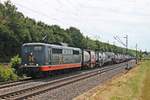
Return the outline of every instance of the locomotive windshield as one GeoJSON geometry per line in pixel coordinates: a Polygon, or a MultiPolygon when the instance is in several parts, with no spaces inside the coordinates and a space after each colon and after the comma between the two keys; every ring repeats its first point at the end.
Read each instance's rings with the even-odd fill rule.
{"type": "Polygon", "coordinates": [[[44,56],[43,58],[44,54],[44,46],[40,45],[26,45],[22,47],[22,54],[23,58],[22,56],[23,60],[23,63],[28,65],[32,65],[41,64],[39,65],[43,64],[44,60],[44,56]]]}
{"type": "Polygon", "coordinates": [[[26,53],[35,51],[35,52],[39,51],[38,52],[42,51],[42,46],[25,46],[24,49],[25,54],[26,53]]]}

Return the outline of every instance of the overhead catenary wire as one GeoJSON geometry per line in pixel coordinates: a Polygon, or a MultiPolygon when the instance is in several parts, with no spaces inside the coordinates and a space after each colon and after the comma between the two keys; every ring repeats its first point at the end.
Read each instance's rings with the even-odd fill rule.
{"type": "MultiPolygon", "coordinates": [[[[21,4],[15,3],[14,4],[16,5],[24,8],[30,10],[30,11],[38,14],[46,17],[50,17],[50,16],[42,12],[38,11],[35,10],[25,6],[21,4]]],[[[53,18],[51,19],[55,20],[57,19],[53,18]]]]}
{"type": "MultiPolygon", "coordinates": [[[[62,16],[61,14],[61,16],[57,18],[53,17],[55,15],[49,15],[40,11],[38,11],[29,7],[25,6],[21,4],[19,4],[15,2],[12,2],[16,5],[19,6],[24,9],[26,10],[24,11],[27,11],[35,13],[46,18],[57,22],[57,24],[67,25],[68,26],[73,26],[68,23],[69,21],[70,23],[70,20],[75,22],[76,23],[80,24],[78,23],[79,21],[79,16],[73,13],[69,13],[64,11],[60,8],[61,9],[54,8],[54,9],[56,12],[64,14],[65,15],[66,14],[69,16],[62,16]],[[66,21],[68,22],[64,22],[64,19],[68,20],[66,21]]],[[[44,4],[46,5],[46,1],[44,4]]]]}
{"type": "Polygon", "coordinates": [[[118,36],[114,36],[115,41],[116,40],[124,46],[126,47],[126,44],[122,42],[122,41],[118,36]]]}
{"type": "MultiPolygon", "coordinates": [[[[54,8],[56,11],[57,12],[69,15],[70,16],[64,16],[66,17],[61,16],[58,18],[66,19],[70,19],[75,22],[82,21],[81,19],[82,17],[80,19],[79,13],[80,5],[78,9],[77,10],[76,6],[74,6],[72,2],[69,1],[68,5],[71,5],[71,7],[76,9],[75,12],[77,13],[72,13],[71,11],[71,13],[63,11],[60,7],[60,9],[54,8]]],[[[41,15],[48,19],[51,18],[49,19],[57,21],[63,23],[65,23],[61,21],[64,21],[57,18],[52,18],[53,15],[51,15],[51,16],[44,13],[36,10],[34,9],[32,9],[28,7],[21,4],[19,4],[15,2],[14,3],[14,4],[23,8],[31,12],[36,13],[36,14],[41,15]]],[[[59,0],[57,0],[58,4],[59,2],[61,6],[62,4],[60,0],[59,0]]],[[[91,19],[87,19],[89,20],[93,20],[93,19],[89,18],[91,19]]],[[[96,19],[95,18],[94,16],[94,19],[95,20],[98,20],[96,19]]],[[[46,4],[45,2],[44,4],[46,4]]],[[[84,18],[86,18],[85,16],[84,18]]]]}
{"type": "MultiPolygon", "coordinates": [[[[60,13],[69,14],[70,16],[69,17],[67,16],[67,20],[69,18],[73,21],[77,23],[78,23],[78,19],[79,20],[83,21],[81,19],[83,18],[79,18],[79,11],[80,7],[79,5],[77,9],[77,5],[76,7],[77,3],[76,5],[71,2],[73,1],[70,1],[68,2],[63,3],[63,4],[67,4],[68,5],[74,9],[76,10],[74,12],[76,13],[69,13],[62,10],[60,9],[62,8],[58,9],[54,8],[54,10],[58,11],[60,13]]],[[[40,11],[38,11],[29,7],[25,6],[25,5],[14,2],[14,4],[23,8],[28,11],[35,13],[48,19],[50,19],[58,22],[62,24],[64,24],[63,20],[57,18],[53,18],[52,19],[53,15],[49,15],[40,11]]],[[[60,0],[56,0],[61,6],[62,4],[62,2],[60,0]]],[[[65,17],[61,16],[59,17],[63,19],[66,18],[66,15],[65,17]]],[[[66,6],[64,5],[60,7],[66,6]]],[[[92,19],[88,19],[88,20],[92,20],[92,19]]],[[[96,19],[94,19],[94,20],[98,20],[96,19]]]]}
{"type": "Polygon", "coordinates": [[[14,2],[13,2],[15,5],[20,6],[20,7],[25,9],[27,11],[32,12],[38,15],[42,16],[46,18],[60,23],[60,22],[63,23],[62,21],[57,18],[51,18],[53,17],[42,12],[38,11],[34,9],[32,9],[28,7],[18,3],[14,2]]]}

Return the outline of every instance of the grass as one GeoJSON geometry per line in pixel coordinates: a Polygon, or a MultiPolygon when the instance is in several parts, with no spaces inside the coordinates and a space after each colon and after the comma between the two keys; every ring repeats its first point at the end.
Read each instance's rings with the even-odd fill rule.
{"type": "Polygon", "coordinates": [[[150,66],[150,61],[147,60],[142,62],[136,67],[131,70],[127,74],[115,77],[112,81],[107,83],[103,86],[98,86],[91,90],[86,93],[82,94],[82,95],[77,97],[75,100],[109,100],[150,100],[150,66]]]}
{"type": "MultiPolygon", "coordinates": [[[[149,91],[147,89],[149,89],[146,87],[150,86],[150,84],[147,84],[150,82],[146,79],[147,75],[147,71],[150,70],[149,65],[150,65],[150,61],[145,61],[143,62],[139,65],[137,70],[132,74],[134,74],[131,78],[127,79],[127,81],[123,83],[118,91],[122,94],[115,94],[112,96],[111,96],[110,100],[138,100],[142,97],[140,97],[141,93],[143,95],[149,96],[149,93],[148,95],[149,91]],[[147,90],[148,94],[147,92],[147,94],[145,94],[145,89],[147,90]],[[144,86],[145,88],[143,88],[144,86]],[[146,85],[148,86],[145,86],[146,85]]],[[[142,99],[145,100],[150,100],[148,99],[142,99]]],[[[146,96],[141,96],[144,97],[146,96]]],[[[150,74],[149,72],[148,74],[150,74]]]]}
{"type": "MultiPolygon", "coordinates": [[[[148,68],[146,71],[146,76],[143,83],[143,86],[141,94],[141,100],[150,100],[150,68],[148,68]]],[[[149,67],[150,67],[150,64],[147,63],[147,67],[149,67]]]]}

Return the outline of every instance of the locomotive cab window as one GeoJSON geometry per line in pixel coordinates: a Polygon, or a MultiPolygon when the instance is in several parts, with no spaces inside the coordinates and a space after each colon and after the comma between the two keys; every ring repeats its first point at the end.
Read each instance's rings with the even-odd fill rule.
{"type": "Polygon", "coordinates": [[[29,46],[24,46],[23,48],[25,53],[32,52],[42,51],[43,46],[40,46],[36,45],[38,46],[34,45],[27,45],[29,46]]]}
{"type": "Polygon", "coordinates": [[[22,50],[23,60],[24,58],[24,63],[28,65],[29,64],[34,64],[32,65],[39,64],[43,64],[44,62],[44,46],[42,45],[26,45],[24,46],[23,46],[22,50]],[[32,57],[32,61],[31,59],[32,57]]]}

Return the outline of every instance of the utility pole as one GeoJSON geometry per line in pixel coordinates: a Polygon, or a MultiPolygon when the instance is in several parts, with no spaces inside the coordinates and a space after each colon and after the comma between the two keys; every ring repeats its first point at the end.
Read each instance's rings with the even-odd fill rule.
{"type": "MultiPolygon", "coordinates": [[[[122,37],[126,39],[126,43],[122,42],[122,40],[117,36],[114,37],[115,41],[116,40],[124,46],[125,46],[126,50],[125,52],[127,53],[125,53],[127,56],[128,52],[128,35],[124,36],[126,37],[122,37]]],[[[128,64],[128,60],[127,63],[127,68],[126,66],[127,70],[129,68],[128,64]]]]}
{"type": "Polygon", "coordinates": [[[124,38],[126,39],[126,54],[128,54],[128,36],[127,34],[124,38]]]}
{"type": "Polygon", "coordinates": [[[118,36],[114,36],[115,41],[116,40],[124,46],[126,47],[126,54],[128,54],[128,36],[127,34],[124,38],[126,39],[126,43],[122,42],[122,41],[118,36]]]}
{"type": "Polygon", "coordinates": [[[136,43],[136,65],[138,62],[138,58],[137,51],[138,45],[136,43]]]}
{"type": "Polygon", "coordinates": [[[142,59],[142,50],[140,48],[140,62],[142,59]]]}
{"type": "Polygon", "coordinates": [[[113,43],[113,52],[115,52],[116,54],[115,47],[115,40],[113,43]]]}
{"type": "MultiPolygon", "coordinates": [[[[126,56],[128,53],[128,36],[127,34],[124,38],[126,39],[126,46],[125,44],[126,48],[126,56]]],[[[129,68],[128,64],[128,60],[127,63],[127,70],[129,68]]]]}
{"type": "Polygon", "coordinates": [[[108,41],[107,48],[108,52],[110,52],[109,49],[109,39],[108,41]]]}

